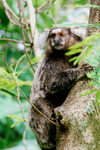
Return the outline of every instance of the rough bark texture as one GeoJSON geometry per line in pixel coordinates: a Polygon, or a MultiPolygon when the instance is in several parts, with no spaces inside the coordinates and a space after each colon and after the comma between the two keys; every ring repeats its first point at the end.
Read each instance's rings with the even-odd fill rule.
{"type": "MultiPolygon", "coordinates": [[[[57,143],[56,149],[59,150],[100,150],[100,114],[100,110],[97,105],[95,101],[95,93],[93,93],[89,95],[83,96],[81,97],[80,95],[85,92],[89,90],[95,88],[92,86],[87,86],[87,82],[88,83],[91,81],[88,79],[84,79],[76,83],[76,85],[74,85],[68,96],[62,106],[58,108],[55,110],[58,118],[59,115],[60,119],[61,127],[57,127],[57,132],[56,139],[57,143]]],[[[90,9],[89,24],[96,23],[100,23],[100,8],[99,10],[96,8],[92,8],[90,9]]],[[[91,28],[88,26],[86,35],[88,36],[100,31],[98,28],[91,28]]],[[[90,3],[90,4],[99,5],[100,7],[100,0],[91,0],[90,3]]]]}
{"type": "MultiPolygon", "coordinates": [[[[100,23],[100,9],[94,8],[90,8],[90,13],[88,23],[91,24],[96,23],[100,23]]],[[[100,30],[98,28],[94,27],[91,28],[89,25],[87,28],[87,31],[86,36],[89,36],[95,34],[93,33],[97,33],[100,32],[100,30]]],[[[96,5],[100,6],[100,0],[91,0],[90,3],[90,4],[95,5],[96,5]]]]}

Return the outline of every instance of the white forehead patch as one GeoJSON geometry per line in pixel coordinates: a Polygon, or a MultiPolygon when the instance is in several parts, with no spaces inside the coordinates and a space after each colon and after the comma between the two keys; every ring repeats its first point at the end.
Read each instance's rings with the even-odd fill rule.
{"type": "Polygon", "coordinates": [[[63,31],[62,30],[62,29],[56,29],[51,32],[56,34],[63,31]]]}

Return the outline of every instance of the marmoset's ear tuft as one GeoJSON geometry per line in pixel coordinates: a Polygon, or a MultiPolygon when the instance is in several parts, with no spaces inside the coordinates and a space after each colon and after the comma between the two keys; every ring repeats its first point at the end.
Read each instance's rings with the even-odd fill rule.
{"type": "Polygon", "coordinates": [[[69,36],[72,32],[71,31],[71,28],[69,27],[65,29],[67,29],[69,36]]]}
{"type": "Polygon", "coordinates": [[[39,35],[38,42],[38,47],[39,49],[43,49],[46,45],[46,43],[49,33],[50,30],[48,29],[46,29],[45,32],[44,32],[39,35]]]}

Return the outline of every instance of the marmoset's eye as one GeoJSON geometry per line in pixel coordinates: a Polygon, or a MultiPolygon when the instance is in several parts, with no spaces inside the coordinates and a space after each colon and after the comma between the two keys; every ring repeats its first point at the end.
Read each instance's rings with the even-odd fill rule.
{"type": "Polygon", "coordinates": [[[52,34],[51,37],[54,38],[55,36],[55,34],[52,34]]]}
{"type": "Polygon", "coordinates": [[[59,35],[62,37],[64,37],[64,34],[62,33],[59,35]]]}

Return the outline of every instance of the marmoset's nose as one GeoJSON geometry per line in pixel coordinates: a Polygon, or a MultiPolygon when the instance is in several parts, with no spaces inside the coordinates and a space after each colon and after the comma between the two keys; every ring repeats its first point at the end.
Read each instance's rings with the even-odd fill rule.
{"type": "Polygon", "coordinates": [[[58,44],[59,42],[59,37],[57,36],[55,36],[54,40],[55,44],[58,44]]]}

